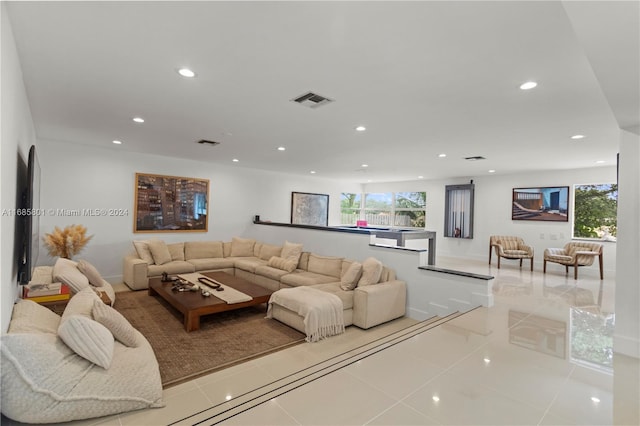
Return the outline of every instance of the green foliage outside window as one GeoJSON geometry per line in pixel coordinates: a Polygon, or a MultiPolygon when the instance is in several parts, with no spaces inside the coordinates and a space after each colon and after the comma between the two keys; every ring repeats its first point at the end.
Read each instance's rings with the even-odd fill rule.
{"type": "Polygon", "coordinates": [[[617,199],[618,189],[616,184],[603,184],[599,185],[575,185],[574,238],[603,238],[616,237],[617,233],[617,199]]]}

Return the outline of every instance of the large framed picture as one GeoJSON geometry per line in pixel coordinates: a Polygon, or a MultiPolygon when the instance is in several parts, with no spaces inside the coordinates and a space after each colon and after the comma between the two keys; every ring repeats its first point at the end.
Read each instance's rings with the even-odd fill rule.
{"type": "Polygon", "coordinates": [[[520,188],[514,188],[512,198],[512,220],[547,221],[555,221],[568,222],[569,186],[561,186],[559,187],[542,187],[520,188]]]}
{"type": "Polygon", "coordinates": [[[320,194],[297,192],[292,192],[291,205],[291,224],[297,224],[323,226],[328,226],[328,221],[329,195],[325,194],[320,194]]]}
{"type": "Polygon", "coordinates": [[[147,232],[206,232],[208,228],[208,206],[209,180],[205,179],[136,173],[135,177],[134,216],[134,232],[138,233],[147,232]]]}

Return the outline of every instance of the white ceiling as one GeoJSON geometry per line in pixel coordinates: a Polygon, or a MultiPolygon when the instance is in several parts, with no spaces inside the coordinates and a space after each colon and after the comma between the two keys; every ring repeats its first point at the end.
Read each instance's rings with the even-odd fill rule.
{"type": "Polygon", "coordinates": [[[300,2],[9,2],[8,7],[38,137],[127,151],[145,152],[223,164],[308,175],[313,169],[318,177],[367,182],[482,176],[494,169],[499,173],[593,167],[600,159],[604,166],[615,165],[619,127],[639,132],[639,3],[603,1],[461,2],[300,2]],[[311,90],[336,102],[311,110],[289,100],[311,90]],[[182,65],[194,69],[198,78],[188,80],[175,73],[182,65]],[[517,87],[526,80],[538,81],[538,88],[524,92],[517,87]],[[195,143],[201,138],[221,142],[215,148],[195,143]],[[479,155],[487,159],[470,163],[462,158],[479,155]],[[569,139],[574,133],[588,136],[579,142],[569,139]],[[146,118],[144,125],[132,122],[134,115],[146,118]],[[357,124],[367,126],[366,132],[355,132],[357,124]],[[124,142],[119,147],[111,143],[115,138],[124,142]]]}

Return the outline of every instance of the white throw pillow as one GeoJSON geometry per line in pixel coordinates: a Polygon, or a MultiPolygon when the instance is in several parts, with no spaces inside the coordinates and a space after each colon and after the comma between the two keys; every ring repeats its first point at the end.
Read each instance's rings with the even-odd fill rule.
{"type": "Polygon", "coordinates": [[[379,282],[382,272],[383,268],[383,264],[378,260],[372,257],[368,257],[362,264],[363,270],[362,275],[359,281],[357,286],[363,286],[375,284],[379,282]]]}
{"type": "Polygon", "coordinates": [[[106,327],[113,335],[116,340],[129,347],[138,347],[138,341],[137,334],[135,329],[122,314],[104,303],[96,300],[94,302],[92,314],[95,320],[106,327]]]}
{"type": "Polygon", "coordinates": [[[268,260],[268,266],[289,272],[293,272],[297,266],[297,262],[292,259],[285,259],[281,257],[273,256],[268,260]]]}
{"type": "Polygon", "coordinates": [[[344,290],[347,291],[355,289],[362,274],[362,264],[358,262],[353,262],[341,278],[341,283],[340,287],[344,290]]]}
{"type": "Polygon", "coordinates": [[[172,258],[168,248],[166,244],[163,240],[156,239],[152,239],[147,242],[148,247],[152,255],[154,263],[157,265],[162,265],[171,262],[172,258]]]}
{"type": "Polygon", "coordinates": [[[103,279],[100,274],[94,266],[85,260],[79,260],[77,267],[81,273],[86,276],[90,284],[94,286],[99,287],[103,286],[103,279]]]}
{"type": "Polygon", "coordinates": [[[233,236],[231,244],[231,257],[254,257],[254,248],[256,241],[252,239],[245,239],[234,237],[233,236]]]}
{"type": "Polygon", "coordinates": [[[106,369],[110,367],[113,358],[114,344],[114,338],[110,331],[101,324],[91,319],[81,315],[72,315],[63,322],[58,329],[58,335],[76,354],[106,369]]]}
{"type": "Polygon", "coordinates": [[[89,280],[78,268],[76,262],[65,258],[58,258],[54,266],[53,271],[54,279],[56,282],[60,282],[69,286],[73,292],[79,292],[84,289],[89,287],[89,280]]]}
{"type": "Polygon", "coordinates": [[[287,259],[293,259],[296,263],[299,262],[303,249],[303,244],[292,243],[285,241],[281,252],[280,257],[287,259]]]}
{"type": "Polygon", "coordinates": [[[144,240],[138,240],[133,242],[134,247],[140,259],[141,259],[150,265],[154,265],[154,260],[148,245],[148,241],[144,240]]]}
{"type": "Polygon", "coordinates": [[[69,317],[75,315],[81,315],[92,319],[92,314],[94,301],[98,300],[102,303],[99,297],[92,288],[88,287],[71,297],[62,314],[61,323],[65,321],[69,317]]]}

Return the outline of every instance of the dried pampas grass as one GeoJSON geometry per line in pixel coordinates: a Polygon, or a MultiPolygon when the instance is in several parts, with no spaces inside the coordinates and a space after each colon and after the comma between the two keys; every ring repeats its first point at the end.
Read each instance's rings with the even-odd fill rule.
{"type": "Polygon", "coordinates": [[[44,236],[43,241],[47,248],[49,255],[53,257],[59,256],[59,257],[71,259],[72,256],[79,253],[86,245],[91,240],[93,236],[86,236],[87,228],[82,225],[70,225],[61,230],[61,229],[56,226],[53,232],[44,236]]]}

